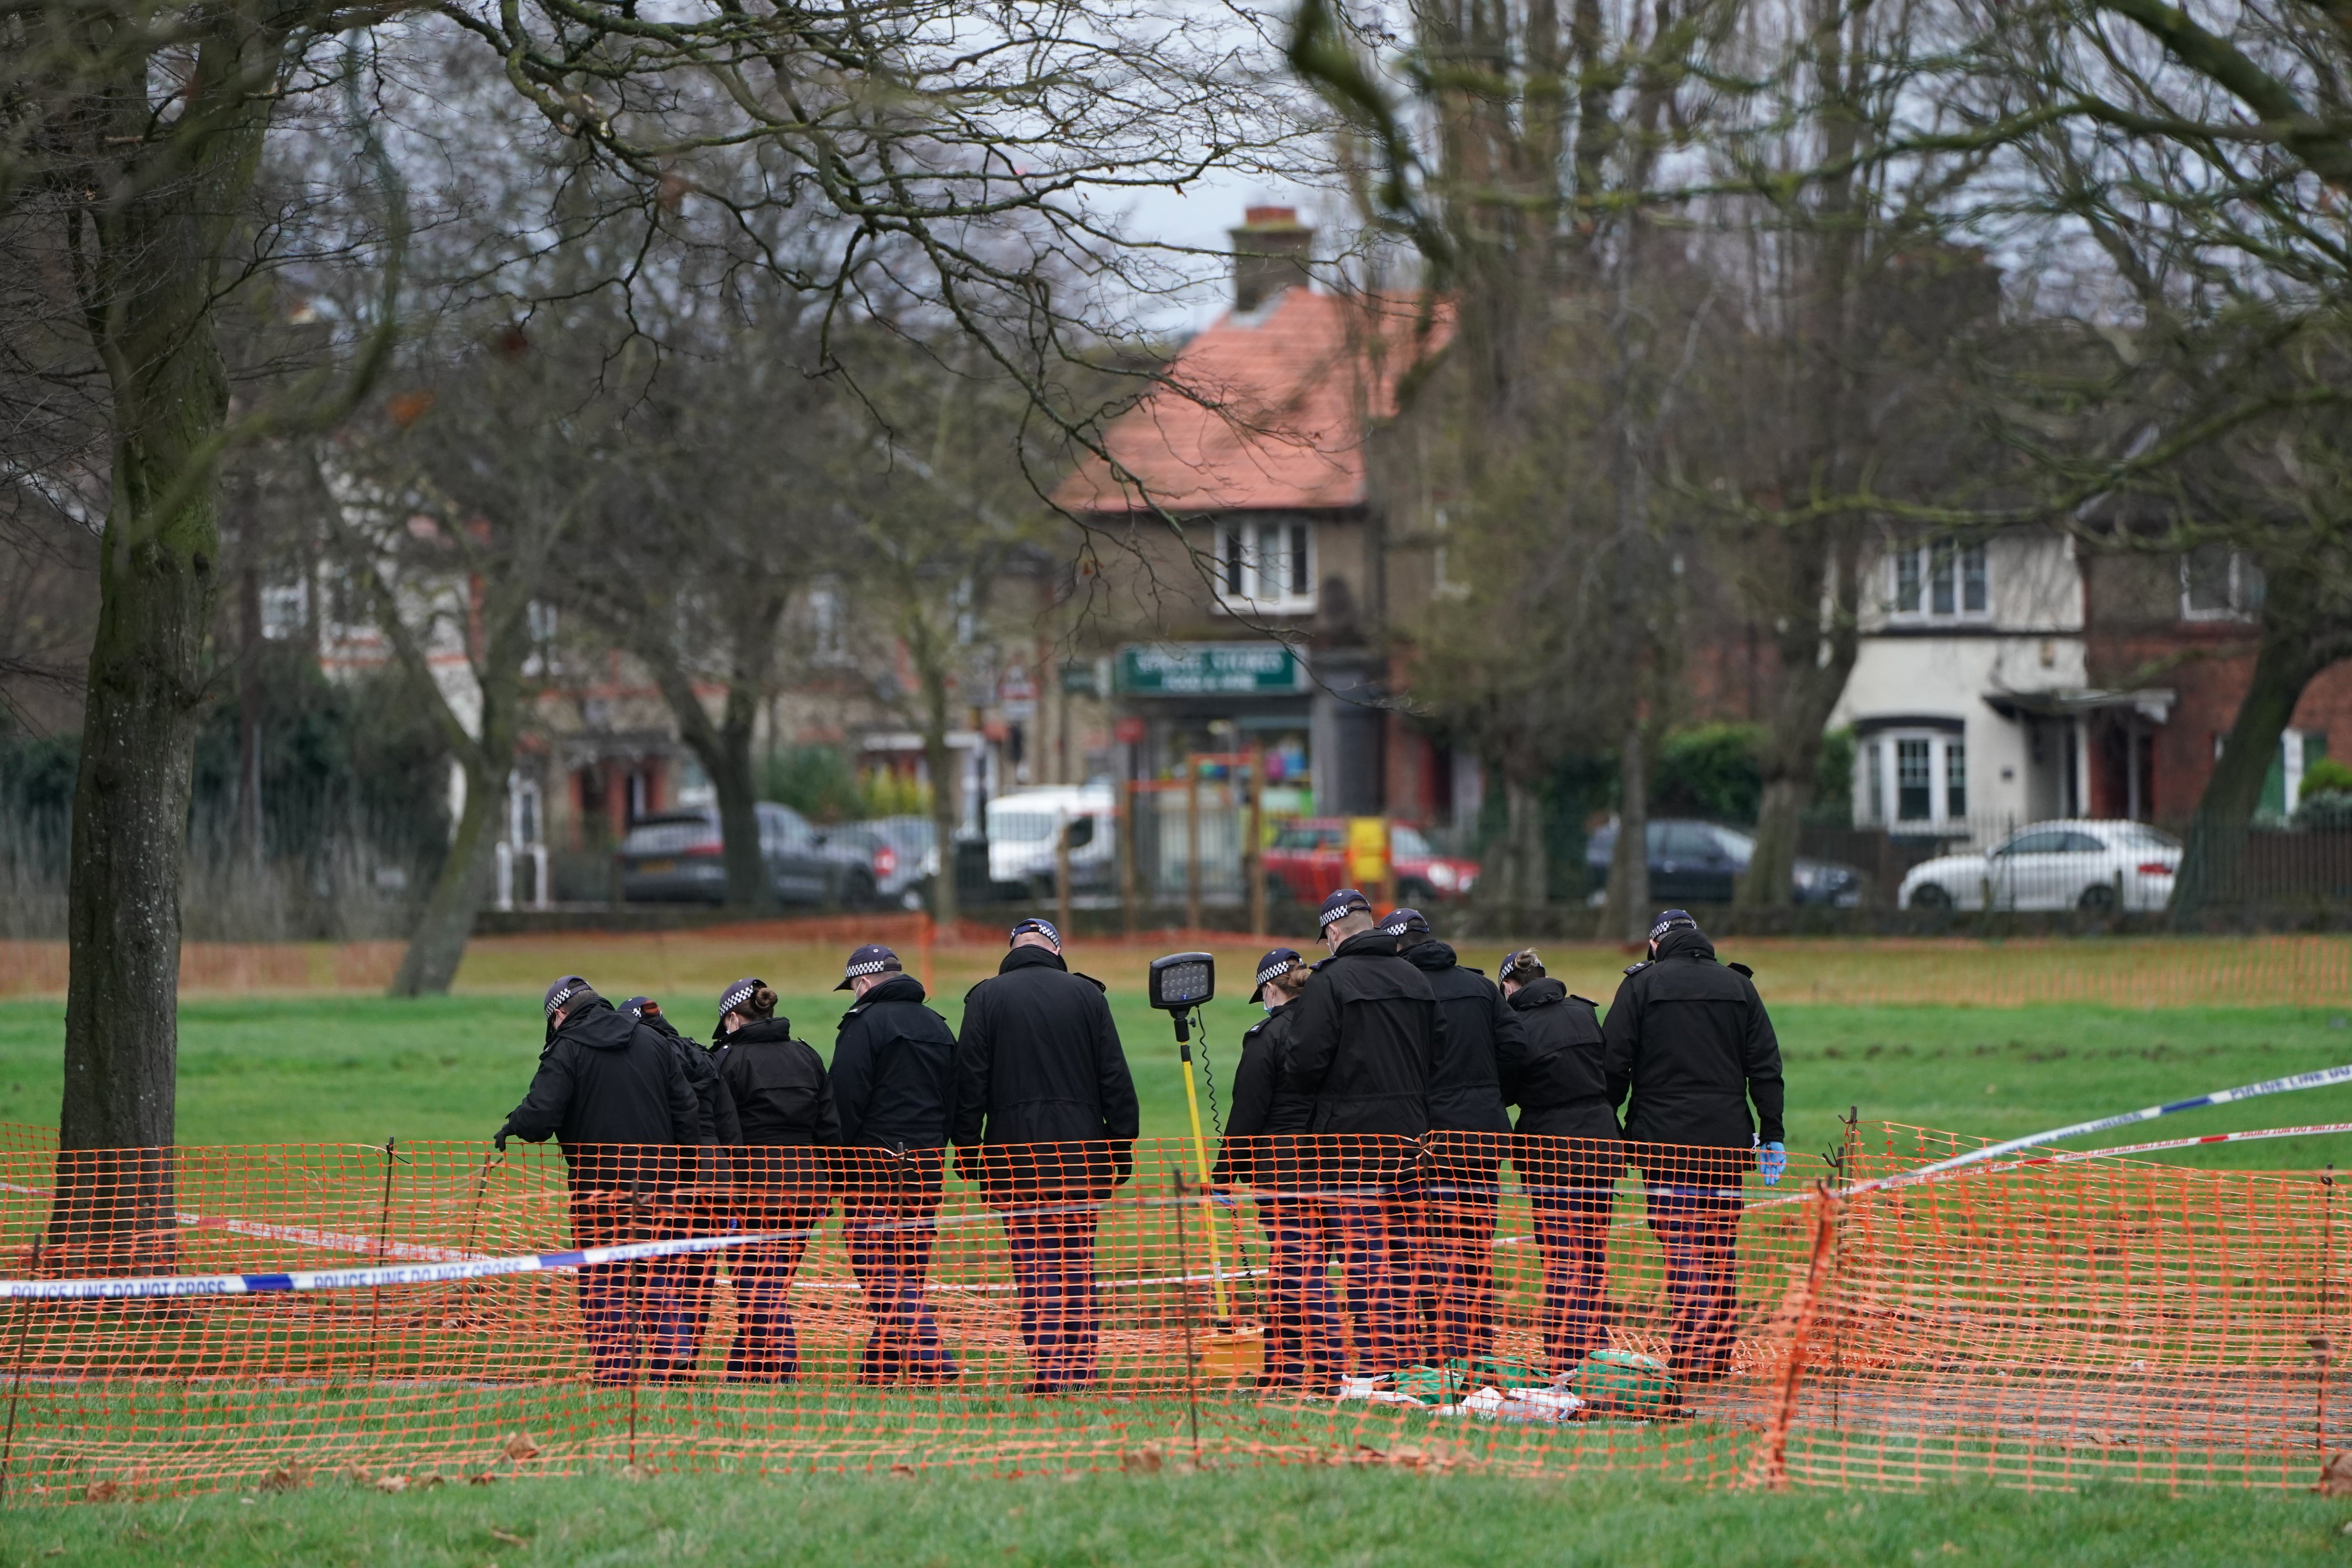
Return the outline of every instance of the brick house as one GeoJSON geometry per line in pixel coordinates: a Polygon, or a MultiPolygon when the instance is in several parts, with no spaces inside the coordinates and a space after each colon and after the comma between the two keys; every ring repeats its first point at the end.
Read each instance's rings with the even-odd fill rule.
{"type": "Polygon", "coordinates": [[[1449,340],[1449,321],[1423,297],[1329,292],[1314,287],[1305,265],[1313,235],[1290,207],[1252,207],[1235,231],[1234,307],[1184,344],[1164,371],[1169,383],[1110,425],[1104,438],[1118,469],[1090,457],[1056,489],[1055,501],[1112,544],[1111,616],[1101,640],[1130,777],[1157,776],[1192,753],[1265,746],[1282,809],[1339,815],[1385,813],[1423,822],[1477,805],[1475,764],[1433,744],[1387,702],[1397,683],[1393,631],[1428,595],[1427,552],[1401,548],[1374,447],[1400,414],[1400,384],[1449,340]]]}

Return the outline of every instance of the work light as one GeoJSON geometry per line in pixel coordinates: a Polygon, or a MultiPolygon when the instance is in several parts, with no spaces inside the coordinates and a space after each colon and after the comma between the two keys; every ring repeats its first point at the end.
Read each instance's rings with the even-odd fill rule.
{"type": "Polygon", "coordinates": [[[1211,952],[1196,952],[1172,954],[1153,960],[1150,966],[1149,1003],[1154,1008],[1180,1013],[1198,1006],[1213,999],[1214,984],[1214,960],[1211,952]]]}

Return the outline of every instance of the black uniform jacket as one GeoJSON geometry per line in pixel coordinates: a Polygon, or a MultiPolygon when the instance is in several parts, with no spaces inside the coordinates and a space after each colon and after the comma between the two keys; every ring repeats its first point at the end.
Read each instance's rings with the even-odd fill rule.
{"type": "Polygon", "coordinates": [[[1511,1069],[1525,1048],[1520,1020],[1495,984],[1477,970],[1459,965],[1454,950],[1443,941],[1427,940],[1402,950],[1402,957],[1426,974],[1445,1025],[1440,1054],[1431,1074],[1428,1091],[1430,1126],[1433,1131],[1507,1133],[1510,1124],[1500,1087],[1503,1072],[1511,1069]]]}
{"type": "Polygon", "coordinates": [[[936,1149],[946,1145],[953,1111],[955,1036],[940,1015],[923,1005],[926,994],[919,979],[900,973],[871,986],[840,1022],[830,1078],[844,1145],[901,1149],[936,1149]]]}
{"type": "Polygon", "coordinates": [[[664,1015],[657,1014],[640,1021],[671,1041],[700,1108],[700,1143],[734,1144],[743,1142],[733,1096],[711,1054],[695,1041],[678,1033],[664,1015]]]}
{"type": "Polygon", "coordinates": [[[1309,1127],[1313,1102],[1288,1086],[1286,1079],[1293,1024],[1299,1003],[1296,998],[1281,1005],[1244,1034],[1232,1089],[1233,1105],[1213,1179],[1219,1183],[1237,1183],[1278,1188],[1293,1184],[1297,1138],[1309,1127]]]}
{"type": "Polygon", "coordinates": [[[826,1068],[812,1046],[792,1037],[789,1019],[774,1018],[748,1023],[725,1037],[719,1053],[720,1072],[735,1100],[745,1143],[736,1159],[737,1180],[751,1186],[824,1190],[830,1161],[823,1147],[840,1143],[841,1133],[826,1068]]]}
{"type": "Polygon", "coordinates": [[[1287,1079],[1289,1088],[1311,1099],[1310,1131],[1349,1136],[1313,1149],[1318,1180],[1392,1183],[1410,1175],[1417,1156],[1412,1142],[1429,1130],[1428,1090],[1431,1072],[1444,1053],[1445,1022],[1425,974],[1396,954],[1393,940],[1374,931],[1349,937],[1310,976],[1296,1008],[1287,1079]]]}
{"type": "Polygon", "coordinates": [[[1784,1085],[1777,1038],[1755,986],[1748,976],[1717,962],[1712,943],[1700,932],[1683,929],[1660,940],[1656,960],[1630,968],[1604,1020],[1604,1067],[1608,1097],[1613,1105],[1632,1098],[1623,1126],[1626,1141],[1746,1150],[1759,1132],[1765,1142],[1782,1142],[1784,1085]],[[1748,1103],[1752,1100],[1760,1129],[1750,1119],[1748,1103]]]}
{"type": "Polygon", "coordinates": [[[961,1148],[982,1143],[997,1151],[981,1163],[981,1179],[992,1193],[1010,1185],[1103,1193],[1131,1171],[1132,1145],[1139,1133],[1139,1106],[1129,1066],[1100,982],[1069,972],[1058,953],[1027,944],[1007,952],[997,974],[969,991],[957,1046],[952,1141],[961,1148]]]}
{"type": "Polygon", "coordinates": [[[701,1110],[671,1041],[597,998],[567,1017],[544,1047],[530,1091],[507,1119],[506,1131],[530,1142],[556,1136],[564,1149],[573,1188],[650,1186],[675,1180],[676,1163],[673,1152],[629,1146],[674,1146],[700,1141],[701,1110]]]}
{"type": "Polygon", "coordinates": [[[1603,1035],[1593,1002],[1568,993],[1561,981],[1545,976],[1519,988],[1507,999],[1522,1022],[1526,1053],[1505,1084],[1505,1092],[1520,1109],[1518,1133],[1550,1137],[1616,1141],[1621,1130],[1607,1092],[1602,1057],[1603,1035]]]}

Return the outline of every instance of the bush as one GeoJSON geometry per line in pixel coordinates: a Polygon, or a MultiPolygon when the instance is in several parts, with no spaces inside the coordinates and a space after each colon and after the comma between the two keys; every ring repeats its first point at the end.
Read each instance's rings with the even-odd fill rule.
{"type": "Polygon", "coordinates": [[[2306,774],[2306,787],[2293,816],[2293,825],[2299,829],[2324,831],[2352,831],[2352,789],[2331,788],[2314,793],[2307,787],[2308,774],[2306,774]]]}
{"type": "Polygon", "coordinates": [[[2304,771],[2300,789],[2301,797],[2306,799],[2316,794],[2352,794],[2352,765],[2332,758],[2322,757],[2309,763],[2304,771]]]}
{"type": "Polygon", "coordinates": [[[1757,754],[1762,731],[1751,724],[1713,723],[1676,732],[1667,739],[1661,751],[1652,797],[1651,813],[1657,816],[1693,816],[1734,823],[1754,823],[1760,805],[1761,781],[1757,754]]]}
{"type": "Polygon", "coordinates": [[[768,753],[761,792],[762,798],[785,804],[814,823],[835,823],[861,816],[866,802],[845,750],[823,743],[794,746],[768,753]]]}

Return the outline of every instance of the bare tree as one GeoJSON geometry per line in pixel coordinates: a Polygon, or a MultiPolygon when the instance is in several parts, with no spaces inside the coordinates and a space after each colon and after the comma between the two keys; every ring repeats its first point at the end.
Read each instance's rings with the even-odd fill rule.
{"type": "Polygon", "coordinates": [[[390,988],[394,996],[445,993],[456,973],[485,890],[504,816],[514,755],[553,654],[544,616],[561,581],[583,569],[571,547],[586,531],[610,472],[609,447],[651,355],[641,352],[607,362],[593,329],[601,321],[583,308],[570,323],[588,330],[567,338],[552,316],[539,322],[544,343],[513,323],[497,327],[423,379],[352,461],[340,513],[345,574],[416,690],[429,700],[465,782],[464,801],[448,851],[390,988]]]}
{"type": "MultiPolygon", "coordinates": [[[[1025,322],[1049,362],[1085,300],[1117,297],[1118,289],[1056,295],[1040,282],[1066,268],[1102,276],[1111,226],[1099,204],[1143,187],[1178,184],[1255,145],[1282,146],[1276,103],[1222,36],[1127,0],[1019,0],[982,11],[895,1],[849,11],[745,7],[720,0],[642,14],[633,2],[345,5],[323,0],[193,6],[102,0],[65,7],[12,0],[0,5],[0,89],[12,108],[0,130],[0,217],[35,226],[75,291],[75,322],[99,371],[110,474],[71,871],[72,959],[62,1136],[67,1148],[159,1147],[171,1140],[180,843],[188,792],[193,707],[217,584],[217,460],[229,444],[299,418],[329,424],[335,402],[312,386],[233,423],[217,346],[216,309],[251,258],[245,216],[268,139],[321,88],[356,80],[362,50],[341,40],[368,28],[383,121],[429,121],[432,107],[384,86],[425,68],[444,40],[463,40],[507,91],[616,183],[645,224],[741,244],[735,256],[852,313],[865,304],[864,260],[879,247],[900,258],[887,286],[973,331],[1025,322]],[[814,264],[762,250],[757,217],[790,214],[833,242],[814,264]]],[[[419,946],[419,982],[443,967],[456,904],[436,896],[436,935],[419,946]]],[[[1025,369],[1030,394],[1073,427],[1083,421],[1025,369]]],[[[638,259],[623,249],[607,256],[609,277],[633,281],[638,259]]],[[[355,401],[378,359],[363,357],[342,398],[355,401]]]]}

